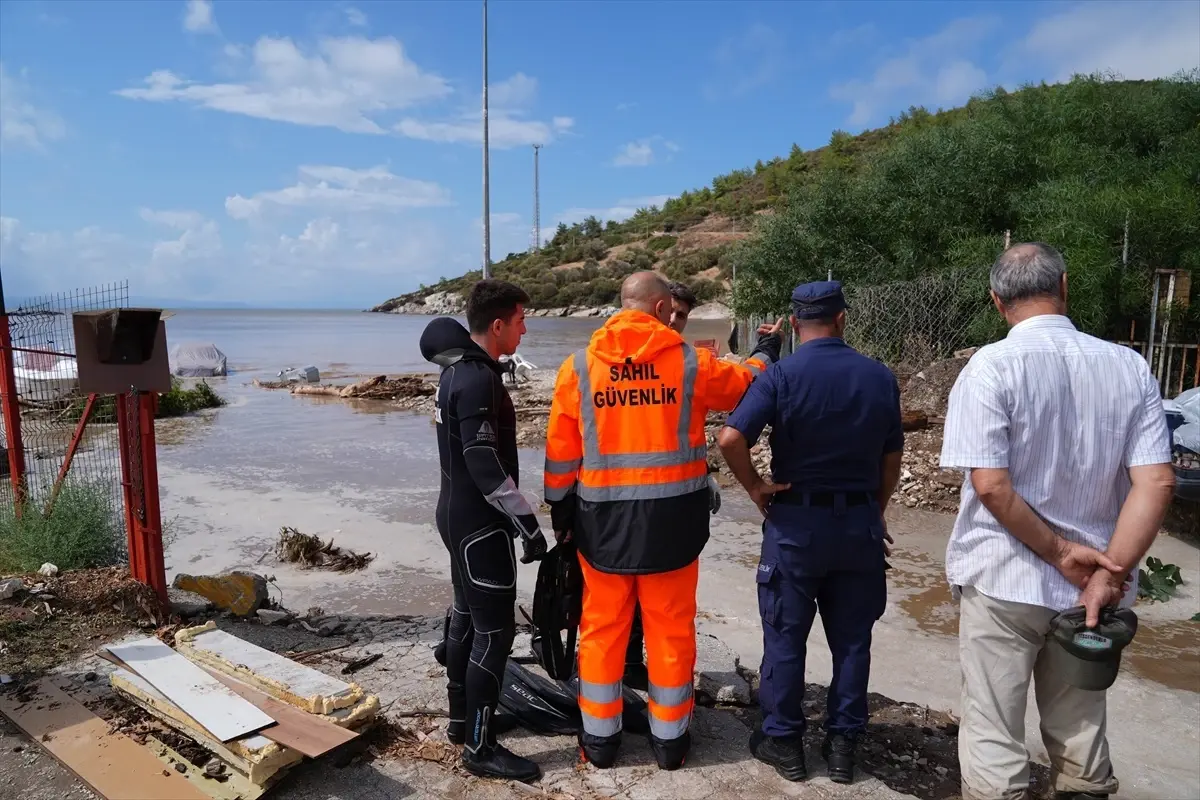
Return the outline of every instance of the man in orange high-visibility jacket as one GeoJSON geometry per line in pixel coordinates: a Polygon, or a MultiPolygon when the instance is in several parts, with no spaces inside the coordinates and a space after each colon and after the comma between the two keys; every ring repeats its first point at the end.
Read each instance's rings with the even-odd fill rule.
{"type": "MultiPolygon", "coordinates": [[[[547,432],[545,489],[557,538],[572,537],[578,547],[585,585],[579,647],[579,705],[582,716],[581,757],[602,769],[613,765],[620,742],[624,661],[635,605],[640,605],[647,647],[651,743],[661,769],[681,767],[688,749],[696,643],[695,626],[698,558],[709,537],[709,498],[705,420],[709,410],[732,410],[755,376],[748,367],[716,359],[708,350],[692,348],[669,326],[672,299],[665,281],[652,271],[630,275],[621,288],[622,309],[593,335],[587,348],[568,358],[558,372],[547,432]]],[[[781,339],[769,335],[755,352],[768,363],[777,360],[781,339]]]]}

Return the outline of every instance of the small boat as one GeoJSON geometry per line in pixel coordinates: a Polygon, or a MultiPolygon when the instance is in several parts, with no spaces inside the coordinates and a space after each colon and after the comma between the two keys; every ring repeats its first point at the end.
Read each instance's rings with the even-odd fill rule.
{"type": "Polygon", "coordinates": [[[76,360],[72,358],[60,358],[47,364],[43,361],[27,361],[13,368],[18,396],[28,400],[40,402],[50,402],[69,397],[77,391],[78,383],[78,372],[76,360]]]}

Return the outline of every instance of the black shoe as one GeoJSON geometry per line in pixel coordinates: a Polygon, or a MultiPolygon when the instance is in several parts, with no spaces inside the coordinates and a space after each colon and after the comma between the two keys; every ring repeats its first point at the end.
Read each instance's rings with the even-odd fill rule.
{"type": "Polygon", "coordinates": [[[641,662],[626,663],[623,678],[624,685],[630,688],[642,691],[648,691],[649,680],[648,679],[648,670],[645,664],[641,662]]]}
{"type": "Polygon", "coordinates": [[[802,737],[786,738],[768,736],[760,730],[756,730],[750,738],[749,749],[754,758],[775,768],[778,774],[787,780],[793,782],[806,780],[808,776],[803,746],[802,737]]]}
{"type": "Polygon", "coordinates": [[[615,764],[621,741],[620,733],[614,736],[602,737],[580,733],[579,738],[579,752],[581,761],[592,764],[599,769],[609,769],[615,764]]]}
{"type": "Polygon", "coordinates": [[[855,767],[855,739],[837,734],[827,735],[822,745],[822,756],[827,761],[829,778],[833,783],[848,784],[853,783],[855,767]]]}
{"type": "MultiPolygon", "coordinates": [[[[518,718],[514,715],[498,711],[495,716],[490,718],[490,727],[497,734],[502,734],[510,731],[520,726],[518,718]]],[[[452,744],[461,745],[465,743],[465,721],[450,721],[447,725],[446,733],[448,739],[452,744]]]]}
{"type": "Polygon", "coordinates": [[[475,752],[464,750],[462,757],[462,764],[467,771],[478,777],[512,780],[528,783],[538,780],[542,774],[540,767],[534,762],[513,753],[500,744],[489,747],[485,745],[475,752]]]}
{"type": "Polygon", "coordinates": [[[1106,800],[1111,796],[1105,793],[1085,792],[1056,792],[1054,796],[1055,800],[1106,800]]]}
{"type": "Polygon", "coordinates": [[[669,740],[662,740],[652,735],[650,739],[652,749],[655,755],[659,768],[668,771],[672,771],[678,769],[684,765],[691,744],[690,731],[685,731],[682,736],[669,740]]]}

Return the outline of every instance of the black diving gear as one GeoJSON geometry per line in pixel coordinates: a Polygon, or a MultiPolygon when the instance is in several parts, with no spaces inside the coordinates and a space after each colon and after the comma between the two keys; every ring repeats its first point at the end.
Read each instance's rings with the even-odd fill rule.
{"type": "Polygon", "coordinates": [[[466,329],[452,318],[437,318],[428,324],[419,341],[423,357],[442,368],[435,412],[442,484],[436,510],[437,529],[450,555],[454,600],[447,627],[445,659],[450,720],[463,726],[465,767],[476,775],[533,781],[541,774],[536,764],[512,754],[496,742],[496,712],[506,662],[515,633],[516,561],[513,538],[522,538],[525,564],[541,556],[547,546],[532,506],[519,490],[515,409],[501,381],[500,365],[471,339],[466,329]]]}
{"type": "MultiPolygon", "coordinates": [[[[518,726],[540,735],[564,735],[577,736],[582,729],[581,716],[577,705],[578,683],[577,675],[566,682],[548,679],[518,663],[516,659],[510,658],[506,664],[498,711],[492,719],[494,732],[501,733],[518,726]]],[[[648,735],[650,731],[645,702],[636,692],[626,688],[623,693],[623,725],[625,730],[637,735],[648,735]]],[[[435,649],[435,658],[444,666],[446,657],[446,643],[444,639],[435,649]]],[[[448,737],[455,743],[462,743],[454,737],[461,736],[461,727],[448,727],[448,737]]]]}
{"type": "Polygon", "coordinates": [[[547,553],[539,567],[533,601],[532,617],[528,619],[533,627],[532,649],[538,662],[552,679],[567,680],[576,672],[576,640],[582,612],[583,579],[576,548],[572,542],[566,541],[558,544],[547,553]]]}

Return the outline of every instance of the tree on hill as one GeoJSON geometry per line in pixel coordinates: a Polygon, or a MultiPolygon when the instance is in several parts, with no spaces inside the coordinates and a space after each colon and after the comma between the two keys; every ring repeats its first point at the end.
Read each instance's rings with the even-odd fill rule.
{"type": "MultiPolygon", "coordinates": [[[[715,177],[710,185],[637,211],[625,221],[589,219],[570,225],[559,223],[552,238],[538,251],[514,254],[493,266],[494,275],[531,287],[532,307],[563,307],[610,295],[611,285],[633,269],[654,269],[684,278],[708,297],[724,291],[723,283],[698,284],[700,272],[716,264],[724,281],[736,262],[739,278],[733,301],[738,312],[772,314],[782,309],[794,284],[825,275],[827,270],[854,285],[876,284],[955,269],[971,269],[980,281],[963,291],[983,292],[987,267],[998,253],[1006,229],[1017,240],[1044,240],[1063,249],[1070,271],[1072,314],[1088,331],[1105,332],[1132,309],[1145,310],[1152,268],[1200,267],[1200,73],[1200,69],[1171,80],[1130,82],[1088,76],[1063,85],[1027,87],[1012,93],[999,89],[972,99],[963,107],[935,113],[914,106],[883,127],[855,135],[834,131],[827,146],[807,152],[794,144],[788,155],[715,177]],[[755,224],[755,237],[728,253],[718,247],[676,252],[675,237],[714,214],[731,217],[742,231],[755,224]],[[1129,269],[1119,269],[1125,215],[1130,217],[1129,269]],[[590,261],[599,266],[590,278],[577,268],[590,261]]],[[[480,274],[475,271],[391,300],[376,308],[387,311],[435,292],[467,290],[480,274]]],[[[1189,313],[1200,316],[1200,302],[1189,313]]]]}
{"type": "Polygon", "coordinates": [[[842,281],[865,286],[952,270],[971,270],[979,279],[963,291],[986,292],[987,269],[1001,249],[1005,230],[1017,241],[1045,241],[1063,250],[1068,266],[1072,316],[1086,330],[1101,335],[1121,335],[1115,327],[1148,308],[1150,277],[1155,268],[1200,269],[1200,69],[1167,81],[1131,82],[1081,76],[1064,85],[1030,87],[1011,94],[1000,90],[972,99],[965,108],[936,118],[913,108],[898,120],[887,144],[856,160],[851,154],[857,142],[835,131],[822,166],[794,188],[778,213],[760,224],[756,236],[737,250],[738,280],[733,300],[738,312],[768,315],[785,307],[791,289],[802,281],[823,278],[829,270],[842,281]],[[1122,243],[1126,215],[1130,219],[1128,269],[1122,269],[1122,243]]]}

